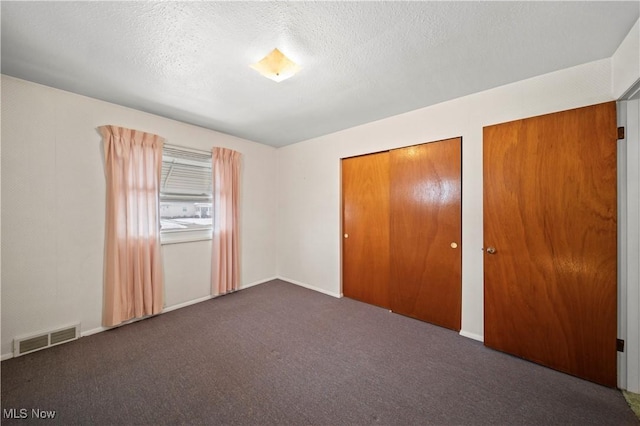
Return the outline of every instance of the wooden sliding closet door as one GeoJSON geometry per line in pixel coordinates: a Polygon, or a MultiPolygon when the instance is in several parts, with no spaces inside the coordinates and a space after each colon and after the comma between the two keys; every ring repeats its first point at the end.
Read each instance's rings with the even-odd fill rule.
{"type": "Polygon", "coordinates": [[[484,192],[485,284],[484,307],[485,317],[484,336],[486,345],[607,386],[616,387],[616,308],[617,304],[616,181],[616,104],[612,102],[497,125],[484,128],[484,192]]]}
{"type": "Polygon", "coordinates": [[[390,199],[391,295],[391,309],[395,312],[455,330],[460,330],[461,318],[461,137],[394,150],[390,152],[391,195],[390,199]]]}
{"type": "Polygon", "coordinates": [[[389,152],[379,153],[343,159],[342,164],[343,252],[343,292],[344,296],[382,307],[389,308],[389,152]]]}

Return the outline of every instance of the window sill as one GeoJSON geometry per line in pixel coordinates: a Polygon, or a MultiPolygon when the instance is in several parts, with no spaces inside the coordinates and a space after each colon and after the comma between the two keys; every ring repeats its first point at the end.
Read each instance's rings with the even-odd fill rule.
{"type": "Polygon", "coordinates": [[[182,243],[212,240],[212,229],[198,229],[196,230],[166,231],[161,233],[160,237],[161,245],[182,243]]]}

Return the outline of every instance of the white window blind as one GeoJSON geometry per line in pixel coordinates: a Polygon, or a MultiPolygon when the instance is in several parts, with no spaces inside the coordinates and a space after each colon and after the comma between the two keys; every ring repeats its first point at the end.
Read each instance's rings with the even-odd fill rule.
{"type": "Polygon", "coordinates": [[[204,197],[210,199],[212,195],[211,154],[189,151],[180,148],[168,147],[164,146],[161,181],[161,193],[167,197],[175,196],[204,197]]]}
{"type": "Polygon", "coordinates": [[[161,233],[163,243],[191,241],[211,238],[212,222],[212,185],[211,154],[207,152],[170,145],[165,145],[163,149],[163,156],[161,177],[160,198],[161,233]]]}

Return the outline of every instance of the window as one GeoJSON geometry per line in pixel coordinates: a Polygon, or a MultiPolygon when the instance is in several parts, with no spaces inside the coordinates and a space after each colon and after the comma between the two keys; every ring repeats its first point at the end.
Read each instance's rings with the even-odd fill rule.
{"type": "Polygon", "coordinates": [[[162,243],[170,243],[211,239],[212,231],[212,181],[211,154],[203,151],[169,145],[165,145],[163,149],[163,155],[160,194],[160,205],[161,235],[162,243]]]}

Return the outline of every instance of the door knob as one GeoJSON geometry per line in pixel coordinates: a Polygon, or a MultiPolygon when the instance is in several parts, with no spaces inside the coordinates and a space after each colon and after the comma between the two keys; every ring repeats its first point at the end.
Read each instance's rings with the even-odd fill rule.
{"type": "Polygon", "coordinates": [[[450,245],[451,248],[456,249],[458,246],[456,242],[452,242],[450,245]]]}
{"type": "Polygon", "coordinates": [[[345,239],[349,237],[350,236],[346,233],[345,232],[344,237],[345,239]]]}
{"type": "Polygon", "coordinates": [[[493,247],[488,247],[486,250],[487,253],[490,254],[494,254],[496,253],[496,249],[493,247]]]}

